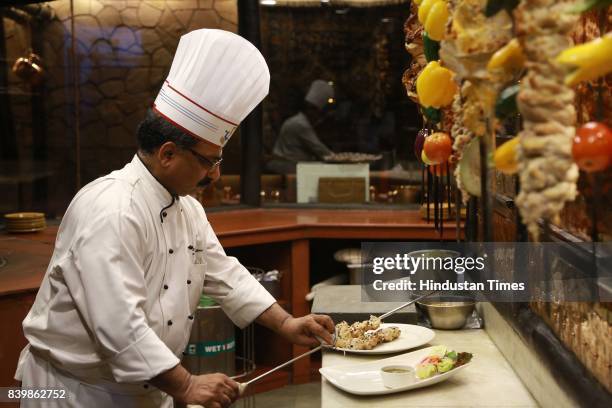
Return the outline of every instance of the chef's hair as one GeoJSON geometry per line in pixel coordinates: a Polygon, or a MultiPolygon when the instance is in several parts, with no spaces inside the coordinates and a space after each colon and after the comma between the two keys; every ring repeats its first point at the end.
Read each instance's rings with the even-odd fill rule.
{"type": "Polygon", "coordinates": [[[173,125],[151,109],[149,108],[146,113],[145,118],[138,126],[137,135],[138,149],[146,153],[152,153],[163,144],[167,142],[174,142],[180,148],[190,148],[196,145],[197,139],[192,136],[185,133],[173,125]]]}

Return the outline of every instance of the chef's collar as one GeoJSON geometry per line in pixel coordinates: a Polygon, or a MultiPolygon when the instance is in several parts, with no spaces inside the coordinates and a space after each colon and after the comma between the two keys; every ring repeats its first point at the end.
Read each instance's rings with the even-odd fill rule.
{"type": "Polygon", "coordinates": [[[161,209],[160,214],[164,210],[172,206],[179,198],[179,197],[170,193],[151,173],[142,161],[142,160],[136,153],[131,163],[139,176],[143,179],[158,201],[159,208],[161,209]]]}

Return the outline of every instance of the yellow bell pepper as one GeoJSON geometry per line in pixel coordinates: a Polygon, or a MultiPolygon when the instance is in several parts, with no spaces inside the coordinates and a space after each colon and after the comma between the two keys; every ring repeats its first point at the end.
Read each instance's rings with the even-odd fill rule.
{"type": "Polygon", "coordinates": [[[423,25],[425,30],[430,38],[436,41],[441,41],[444,37],[446,23],[449,17],[449,13],[447,4],[445,0],[423,0],[420,5],[418,11],[418,19],[423,25]]]}
{"type": "Polygon", "coordinates": [[[418,7],[422,2],[424,0],[413,0],[413,4],[414,2],[418,7]]]}
{"type": "Polygon", "coordinates": [[[449,105],[453,100],[453,98],[458,89],[457,85],[453,79],[454,73],[450,70],[440,66],[439,62],[431,60],[419,75],[416,82],[417,94],[421,105],[425,107],[431,107],[438,108],[449,105]]]}
{"type": "Polygon", "coordinates": [[[515,174],[518,170],[518,154],[517,150],[520,143],[520,137],[517,136],[497,148],[494,154],[493,160],[496,168],[503,173],[510,175],[515,174]]]}
{"type": "Polygon", "coordinates": [[[419,4],[418,13],[418,18],[419,22],[424,25],[427,18],[427,16],[431,9],[434,4],[440,1],[445,1],[443,0],[424,0],[419,4]]]}
{"type": "Polygon", "coordinates": [[[612,72],[612,31],[603,37],[597,39],[590,42],[566,49],[559,54],[556,59],[557,62],[574,68],[576,69],[565,77],[565,84],[569,86],[573,86],[583,81],[593,80],[612,72]]]}
{"type": "Polygon", "coordinates": [[[494,71],[501,68],[511,72],[520,70],[524,66],[526,59],[521,46],[518,40],[514,38],[502,48],[495,52],[489,61],[487,67],[487,71],[494,71]]]}

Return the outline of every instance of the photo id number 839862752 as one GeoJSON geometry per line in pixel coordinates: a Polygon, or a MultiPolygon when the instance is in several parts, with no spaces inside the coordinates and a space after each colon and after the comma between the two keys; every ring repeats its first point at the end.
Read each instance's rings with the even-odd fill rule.
{"type": "Polygon", "coordinates": [[[64,388],[29,388],[7,387],[0,387],[0,402],[13,402],[21,400],[59,400],[66,399],[70,396],[64,388]]]}

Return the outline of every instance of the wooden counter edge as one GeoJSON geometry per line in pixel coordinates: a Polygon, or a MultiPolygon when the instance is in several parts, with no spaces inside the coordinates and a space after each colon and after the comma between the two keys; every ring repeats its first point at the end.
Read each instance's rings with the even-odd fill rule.
{"type": "MultiPolygon", "coordinates": [[[[427,224],[423,219],[421,223],[410,222],[401,223],[381,222],[338,221],[318,223],[310,220],[306,221],[297,220],[300,216],[343,215],[339,210],[269,209],[256,209],[254,210],[238,210],[214,213],[209,213],[208,217],[222,245],[228,248],[242,246],[308,239],[410,239],[437,240],[441,239],[433,224],[427,224]],[[231,229],[219,228],[214,228],[220,221],[215,222],[216,218],[230,217],[236,214],[243,216],[247,215],[269,215],[276,216],[281,214],[291,218],[278,224],[260,227],[244,227],[231,229]]],[[[35,280],[40,283],[46,271],[47,270],[33,271],[27,276],[23,278],[23,283],[12,281],[10,285],[5,283],[0,272],[0,296],[5,296],[36,291],[40,287],[31,283],[35,280]]],[[[0,236],[11,237],[17,237],[25,246],[30,242],[40,242],[42,236],[35,234],[16,235],[2,232],[0,236]]],[[[379,216],[381,212],[391,217],[410,213],[411,218],[419,211],[413,210],[393,210],[376,211],[379,216]]],[[[444,230],[443,240],[456,240],[456,228],[449,228],[444,230]]],[[[371,215],[371,210],[354,210],[350,209],[351,219],[357,218],[361,215],[371,215]]],[[[44,236],[56,235],[58,226],[50,225],[44,232],[44,236]]],[[[50,260],[54,246],[51,242],[45,242],[48,246],[50,260]]]]}

